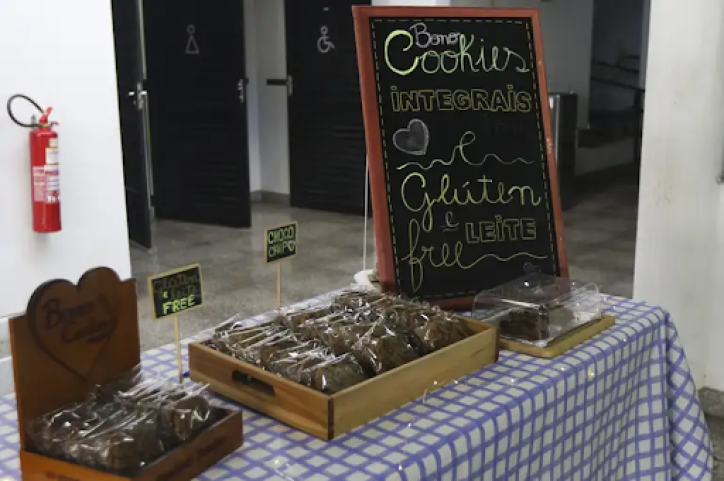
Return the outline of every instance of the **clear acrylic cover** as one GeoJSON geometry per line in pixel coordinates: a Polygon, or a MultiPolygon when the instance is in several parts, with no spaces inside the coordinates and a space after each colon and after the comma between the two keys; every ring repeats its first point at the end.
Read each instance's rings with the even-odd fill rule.
{"type": "Polygon", "coordinates": [[[481,293],[476,296],[473,307],[472,317],[498,326],[504,337],[542,347],[548,346],[551,342],[580,327],[600,318],[602,300],[598,286],[592,283],[584,283],[562,278],[533,273],[481,293]]]}

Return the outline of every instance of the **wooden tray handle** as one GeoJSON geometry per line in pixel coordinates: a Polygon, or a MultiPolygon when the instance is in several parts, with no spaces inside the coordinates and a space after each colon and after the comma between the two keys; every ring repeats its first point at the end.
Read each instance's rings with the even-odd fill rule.
{"type": "Polygon", "coordinates": [[[248,373],[237,370],[234,370],[231,377],[233,382],[255,390],[259,394],[265,397],[272,399],[275,397],[275,392],[273,386],[255,377],[248,373]]]}

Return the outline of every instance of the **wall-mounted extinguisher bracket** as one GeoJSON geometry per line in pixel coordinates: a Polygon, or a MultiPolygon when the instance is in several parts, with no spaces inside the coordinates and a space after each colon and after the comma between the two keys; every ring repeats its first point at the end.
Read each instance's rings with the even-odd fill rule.
{"type": "Polygon", "coordinates": [[[36,233],[49,233],[61,231],[60,200],[60,185],[58,147],[58,133],[52,129],[58,123],[48,120],[53,108],[49,108],[44,111],[37,103],[25,95],[18,94],[11,96],[7,103],[7,111],[11,119],[19,126],[30,129],[31,190],[33,217],[33,228],[36,233]],[[36,120],[35,115],[31,119],[31,123],[24,123],[18,120],[12,110],[12,103],[17,99],[24,99],[33,105],[41,114],[40,118],[36,120]]]}

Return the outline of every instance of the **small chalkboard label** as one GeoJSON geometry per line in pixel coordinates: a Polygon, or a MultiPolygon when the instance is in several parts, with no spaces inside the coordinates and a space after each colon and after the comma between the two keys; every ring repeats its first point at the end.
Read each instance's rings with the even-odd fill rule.
{"type": "Polygon", "coordinates": [[[379,277],[382,289],[450,306],[469,307],[468,300],[478,292],[519,277],[532,268],[551,275],[566,275],[566,264],[555,163],[551,152],[549,107],[537,11],[433,7],[354,7],[355,23],[377,245],[379,277]]]}
{"type": "Polygon", "coordinates": [[[271,263],[294,257],[297,253],[297,235],[298,227],[296,222],[277,227],[266,230],[265,239],[266,262],[271,263]]]}
{"type": "Polygon", "coordinates": [[[169,271],[148,278],[148,287],[152,305],[152,313],[155,320],[179,314],[203,306],[203,295],[200,265],[196,264],[169,271]]]}

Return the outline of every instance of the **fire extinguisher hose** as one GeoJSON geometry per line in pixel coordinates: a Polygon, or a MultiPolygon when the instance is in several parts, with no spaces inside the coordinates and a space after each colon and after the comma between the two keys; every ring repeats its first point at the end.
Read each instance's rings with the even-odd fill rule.
{"type": "Polygon", "coordinates": [[[27,124],[19,121],[15,116],[12,111],[12,102],[18,98],[23,99],[27,101],[33,105],[41,114],[45,113],[43,109],[39,106],[39,104],[27,96],[22,94],[17,94],[10,97],[7,102],[7,110],[8,114],[13,121],[13,122],[22,127],[29,128],[35,128],[40,126],[40,124],[36,122],[27,124]]]}

